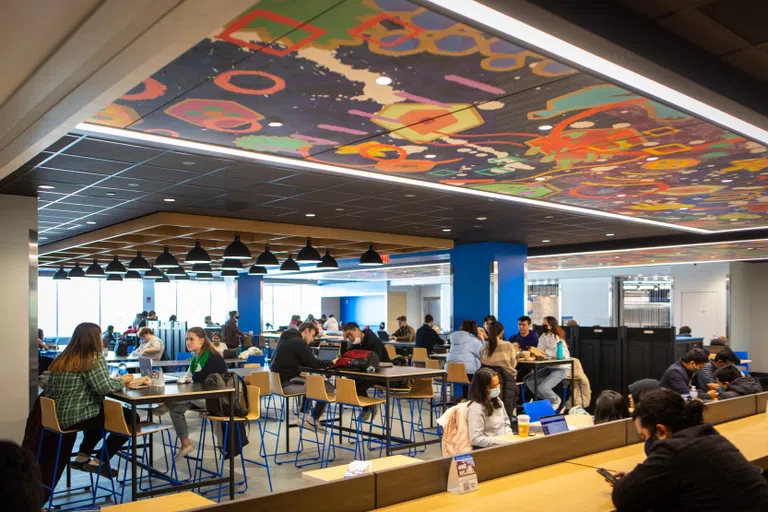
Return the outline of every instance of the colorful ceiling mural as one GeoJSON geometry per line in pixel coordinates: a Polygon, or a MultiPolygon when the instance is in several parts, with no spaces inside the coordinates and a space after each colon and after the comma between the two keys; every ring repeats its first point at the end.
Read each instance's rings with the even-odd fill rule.
{"type": "Polygon", "coordinates": [[[768,150],[760,144],[404,0],[291,1],[263,0],[98,113],[88,122],[260,152],[266,152],[359,169],[598,210],[682,226],[717,231],[768,226],[768,150]]]}
{"type": "Polygon", "coordinates": [[[574,270],[592,268],[661,265],[669,265],[696,262],[702,263],[720,261],[759,260],[768,259],[768,239],[752,240],[671,247],[661,247],[602,252],[528,257],[528,271],[574,270]]]}

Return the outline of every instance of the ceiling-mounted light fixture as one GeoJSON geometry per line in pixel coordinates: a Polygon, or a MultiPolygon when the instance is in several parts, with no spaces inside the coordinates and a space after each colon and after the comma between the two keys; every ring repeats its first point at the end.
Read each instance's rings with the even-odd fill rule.
{"type": "Polygon", "coordinates": [[[166,275],[162,275],[164,276],[155,280],[155,283],[169,283],[171,282],[169,277],[166,275]]]}
{"type": "Polygon", "coordinates": [[[248,272],[249,275],[265,275],[268,273],[266,268],[262,266],[254,265],[252,266],[251,266],[248,272]]]}
{"type": "Polygon", "coordinates": [[[177,267],[179,264],[176,258],[169,252],[169,247],[165,246],[162,254],[158,256],[155,262],[155,267],[160,269],[173,268],[177,267]]]}
{"type": "Polygon", "coordinates": [[[322,258],[321,262],[317,266],[317,268],[339,268],[338,262],[331,255],[329,249],[326,249],[325,254],[322,258]]]}
{"type": "Polygon", "coordinates": [[[270,251],[270,246],[265,244],[265,248],[264,252],[259,255],[256,261],[256,265],[268,268],[271,267],[279,267],[280,265],[278,258],[270,251]]]}
{"type": "Polygon", "coordinates": [[[112,262],[110,262],[107,266],[104,272],[108,275],[120,275],[124,274],[128,271],[123,264],[119,260],[117,255],[115,255],[112,262]]]}
{"type": "Polygon", "coordinates": [[[252,258],[250,251],[245,244],[241,242],[239,233],[236,233],[233,241],[226,248],[224,252],[223,259],[228,260],[248,260],[252,258]]]}
{"type": "Polygon", "coordinates": [[[150,270],[151,266],[145,258],[143,258],[141,251],[137,251],[137,256],[130,262],[128,266],[128,270],[140,272],[146,272],[150,270]]]}
{"type": "Polygon", "coordinates": [[[186,271],[180,266],[176,266],[178,267],[168,269],[166,272],[166,275],[175,277],[180,276],[186,276],[186,271]]]}
{"type": "Polygon", "coordinates": [[[56,280],[67,280],[69,279],[67,273],[64,269],[64,265],[60,265],[60,269],[54,274],[53,279],[56,280]]]}
{"type": "Polygon", "coordinates": [[[184,260],[186,264],[190,264],[194,265],[199,263],[208,264],[212,261],[208,253],[202,248],[199,240],[196,240],[194,248],[189,251],[184,260]]]}
{"type": "Polygon", "coordinates": [[[194,265],[190,271],[190,273],[194,274],[205,273],[211,273],[212,271],[210,264],[204,263],[198,263],[194,265]]]}
{"type": "Polygon", "coordinates": [[[196,280],[213,280],[213,275],[210,273],[200,273],[196,275],[196,280]]]}
{"type": "Polygon", "coordinates": [[[123,281],[123,277],[119,274],[114,273],[112,274],[108,274],[106,280],[109,281],[116,281],[120,282],[123,281]]]}
{"type": "Polygon", "coordinates": [[[70,270],[69,274],[69,278],[82,278],[86,277],[86,274],[82,268],[80,267],[79,262],[75,262],[75,266],[70,270]]]}
{"type": "Polygon", "coordinates": [[[289,254],[288,259],[286,259],[280,267],[280,271],[300,271],[300,267],[298,263],[293,259],[291,254],[289,254]]]}
{"type": "Polygon", "coordinates": [[[124,277],[125,280],[141,280],[142,278],[141,274],[140,274],[136,271],[132,270],[128,270],[124,277]]]}
{"type": "Polygon", "coordinates": [[[240,273],[236,270],[230,269],[222,269],[220,273],[221,277],[238,277],[240,273]]]}
{"type": "Polygon", "coordinates": [[[180,275],[174,276],[174,280],[176,281],[187,280],[191,280],[190,276],[185,274],[186,275],[180,275]]]}
{"type": "Polygon", "coordinates": [[[369,248],[361,257],[359,261],[359,265],[364,266],[380,266],[384,264],[380,256],[374,249],[374,244],[369,244],[369,248]]]}
{"type": "Polygon", "coordinates": [[[98,265],[97,259],[94,259],[92,264],[86,269],[85,273],[86,277],[99,278],[105,277],[105,273],[103,268],[98,265]]]}
{"type": "Polygon", "coordinates": [[[163,277],[164,277],[164,272],[159,269],[153,266],[149,272],[145,273],[143,277],[149,279],[159,279],[163,277]]]}
{"type": "Polygon", "coordinates": [[[302,263],[319,263],[323,260],[319,252],[312,245],[311,239],[308,238],[305,247],[301,249],[297,256],[296,261],[302,263]]]}
{"type": "Polygon", "coordinates": [[[233,260],[227,259],[223,261],[221,266],[221,270],[233,270],[237,272],[244,272],[245,270],[240,260],[233,260]]]}

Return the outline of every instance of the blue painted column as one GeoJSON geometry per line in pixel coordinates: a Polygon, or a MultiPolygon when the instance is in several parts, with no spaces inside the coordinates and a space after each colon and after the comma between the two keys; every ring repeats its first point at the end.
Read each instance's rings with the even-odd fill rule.
{"type": "Polygon", "coordinates": [[[249,275],[245,274],[240,276],[238,280],[238,303],[239,321],[238,326],[244,332],[252,331],[259,334],[262,330],[261,319],[261,301],[263,277],[258,275],[249,275]]]}
{"type": "Polygon", "coordinates": [[[524,314],[524,288],[525,284],[524,267],[527,256],[527,245],[494,242],[477,243],[456,245],[451,252],[451,261],[453,273],[453,330],[458,330],[463,320],[473,320],[482,325],[483,318],[492,312],[491,287],[491,278],[492,262],[498,262],[498,319],[505,327],[508,335],[516,330],[517,318],[524,314]]]}

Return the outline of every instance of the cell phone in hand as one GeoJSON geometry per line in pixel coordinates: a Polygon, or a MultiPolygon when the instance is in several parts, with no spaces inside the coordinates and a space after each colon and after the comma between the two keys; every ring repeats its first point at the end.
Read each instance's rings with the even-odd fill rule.
{"type": "Polygon", "coordinates": [[[618,482],[618,480],[614,475],[614,474],[607,470],[603,468],[597,468],[597,472],[604,477],[606,481],[614,485],[618,482]]]}

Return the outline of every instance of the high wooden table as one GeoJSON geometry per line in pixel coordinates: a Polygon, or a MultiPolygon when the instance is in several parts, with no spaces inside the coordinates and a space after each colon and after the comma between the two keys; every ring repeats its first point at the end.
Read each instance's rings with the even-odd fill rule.
{"type": "Polygon", "coordinates": [[[216,503],[192,492],[184,492],[178,494],[154,498],[139,502],[135,502],[111,506],[101,508],[102,512],[143,512],[147,510],[153,510],[167,512],[181,512],[211,505],[216,503]]]}
{"type": "MultiPolygon", "coordinates": [[[[518,375],[522,377],[522,373],[519,368],[519,367],[528,365],[532,367],[534,372],[533,383],[534,383],[533,398],[535,400],[539,400],[538,395],[538,388],[539,384],[538,371],[543,368],[564,365],[570,365],[570,383],[572,396],[574,396],[575,382],[575,358],[565,358],[560,360],[556,359],[534,360],[530,361],[518,359],[517,363],[518,369],[518,375]]],[[[528,376],[523,376],[524,380],[528,376]]]]}
{"type": "MultiPolygon", "coordinates": [[[[325,483],[344,479],[348,465],[348,463],[336,466],[317,470],[302,472],[302,479],[315,483],[325,483]]],[[[385,457],[371,460],[371,470],[374,472],[397,468],[422,462],[421,459],[400,455],[385,457]]]]}

